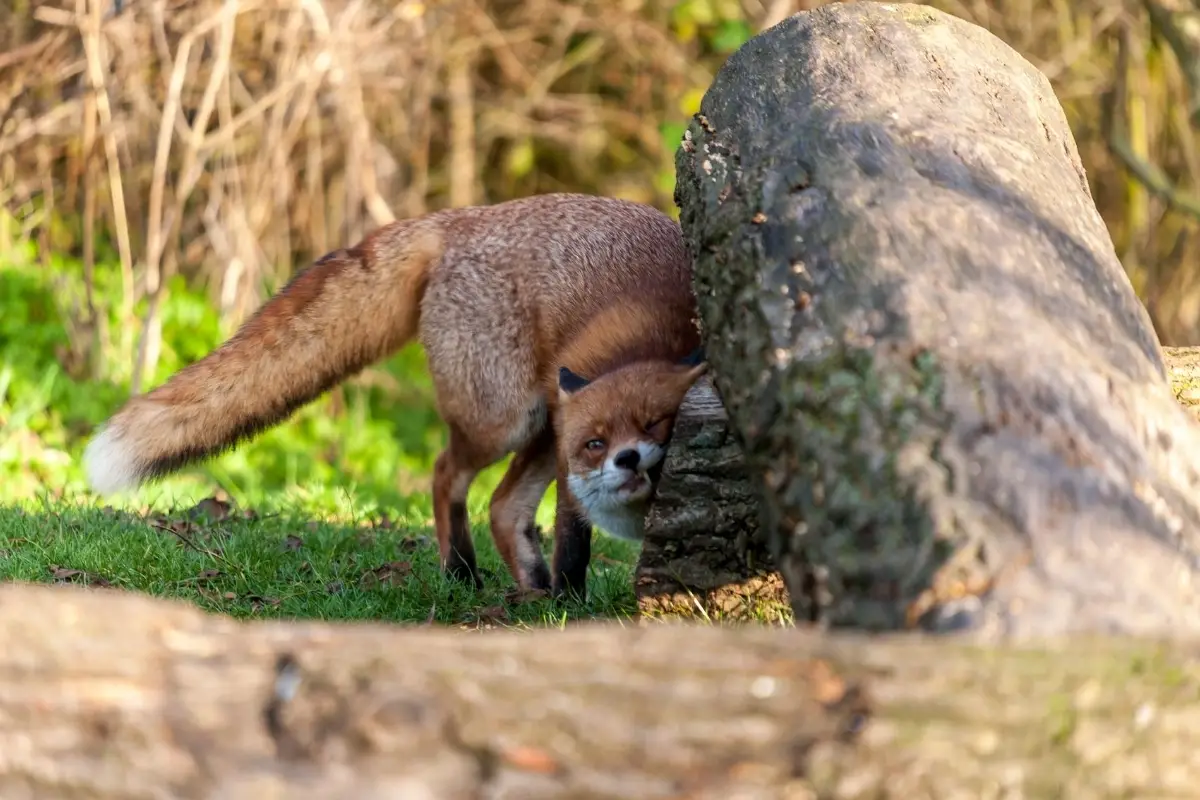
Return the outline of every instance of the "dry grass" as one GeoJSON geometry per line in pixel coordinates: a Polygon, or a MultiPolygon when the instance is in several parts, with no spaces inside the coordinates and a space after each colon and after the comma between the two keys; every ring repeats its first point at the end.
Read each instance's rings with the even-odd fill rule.
{"type": "MultiPolygon", "coordinates": [[[[0,56],[0,158],[6,204],[18,212],[26,234],[50,235],[50,211],[79,228],[77,245],[86,264],[93,264],[100,232],[116,242],[125,282],[124,319],[143,296],[150,306],[138,337],[118,335],[116,363],[136,363],[134,385],[156,357],[155,310],[172,273],[204,278],[225,315],[235,322],[259,304],[262,282],[396,217],[420,214],[431,207],[495,201],[530,192],[576,189],[670,204],[669,187],[656,189],[650,177],[670,162],[659,135],[661,117],[691,85],[711,78],[670,35],[663,14],[629,12],[610,0],[575,3],[454,0],[433,3],[293,0],[176,0],[132,2],[113,15],[110,0],[73,0],[17,9],[15,20],[0,20],[8,39],[0,56]]],[[[87,307],[79,309],[80,337],[91,336],[87,307]]]]}
{"type": "MultiPolygon", "coordinates": [[[[118,253],[123,279],[122,324],[111,336],[98,321],[90,291],[74,313],[72,371],[94,374],[111,364],[136,387],[158,354],[157,309],[168,278],[179,272],[205,283],[231,325],[260,303],[264,282],[277,282],[295,267],[387,220],[449,205],[496,201],[533,192],[575,190],[630,197],[671,209],[670,184],[655,178],[670,170],[672,152],[662,141],[660,123],[685,118],[684,98],[707,86],[722,57],[671,27],[673,2],[598,0],[126,0],[118,14],[111,0],[18,1],[0,15],[0,196],[22,225],[16,236],[39,236],[43,254],[56,248],[77,253],[90,271],[101,242],[118,253]],[[133,320],[133,308],[145,298],[150,311],[133,320]]],[[[1125,35],[1121,116],[1132,151],[1195,186],[1200,160],[1189,118],[1189,89],[1168,48],[1152,39],[1142,6],[1122,0],[941,0],[932,4],[986,27],[1024,53],[1051,78],[1072,120],[1099,205],[1134,281],[1167,343],[1200,342],[1200,277],[1195,220],[1169,207],[1116,164],[1100,123],[1100,95],[1115,82],[1118,33],[1125,35]]],[[[711,1],[759,29],[813,3],[784,0],[711,1]]]]}

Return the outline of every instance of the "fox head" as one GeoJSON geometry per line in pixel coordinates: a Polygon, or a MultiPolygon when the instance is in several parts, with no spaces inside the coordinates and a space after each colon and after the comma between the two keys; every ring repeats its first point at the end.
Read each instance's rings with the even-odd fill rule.
{"type": "Polygon", "coordinates": [[[708,368],[700,349],[681,362],[647,361],[633,363],[588,381],[565,367],[559,369],[559,447],[566,464],[569,489],[593,524],[614,537],[637,541],[642,539],[645,513],[657,487],[678,408],[688,390],[708,368]]]}

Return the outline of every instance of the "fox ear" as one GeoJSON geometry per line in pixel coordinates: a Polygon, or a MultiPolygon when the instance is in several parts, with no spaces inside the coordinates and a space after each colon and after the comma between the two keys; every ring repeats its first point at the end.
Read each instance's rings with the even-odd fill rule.
{"type": "Polygon", "coordinates": [[[690,367],[698,366],[706,361],[705,347],[701,345],[680,361],[680,365],[690,367]]]}
{"type": "Polygon", "coordinates": [[[572,394],[588,385],[591,382],[587,379],[574,373],[564,366],[559,369],[558,381],[560,390],[566,394],[572,394]]]}

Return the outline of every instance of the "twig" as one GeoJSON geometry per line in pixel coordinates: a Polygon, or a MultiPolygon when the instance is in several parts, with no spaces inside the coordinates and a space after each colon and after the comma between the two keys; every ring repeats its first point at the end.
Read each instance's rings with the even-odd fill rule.
{"type": "Polygon", "coordinates": [[[119,255],[121,263],[123,292],[120,324],[122,331],[122,356],[127,357],[132,346],[129,323],[133,320],[134,291],[133,262],[122,175],[114,129],[112,112],[103,69],[103,39],[101,31],[102,13],[100,0],[76,0],[76,22],[86,54],[87,72],[91,90],[95,93],[96,109],[103,135],[111,198],[115,221],[119,255]]]}
{"type": "MultiPolygon", "coordinates": [[[[217,58],[188,139],[188,147],[184,159],[183,174],[189,178],[193,174],[198,150],[215,103],[216,93],[228,67],[233,42],[234,22],[239,9],[238,0],[225,0],[221,9],[184,35],[176,52],[166,98],[162,112],[149,197],[145,287],[150,302],[143,323],[131,381],[131,393],[138,394],[147,367],[153,368],[157,353],[157,316],[163,297],[162,257],[164,248],[164,214],[163,209],[167,168],[173,136],[174,122],[179,112],[181,96],[192,48],[197,40],[219,25],[222,29],[217,52],[217,58]]],[[[177,186],[173,219],[178,219],[194,184],[177,186]]],[[[153,5],[157,26],[162,27],[161,4],[153,5]]],[[[174,227],[173,221],[165,227],[174,227]]]]}
{"type": "Polygon", "coordinates": [[[357,69],[344,59],[338,59],[347,76],[344,87],[342,106],[350,124],[357,158],[352,168],[360,173],[363,202],[375,225],[380,226],[393,222],[396,216],[378,190],[378,180],[373,157],[375,142],[365,110],[361,78],[357,69]]]}
{"type": "Polygon", "coordinates": [[[1161,35],[1173,52],[1188,84],[1190,117],[1193,125],[1200,125],[1200,31],[1196,30],[1200,22],[1200,11],[1193,2],[1191,9],[1168,9],[1155,0],[1142,0],[1153,28],[1161,35]],[[1184,20],[1189,24],[1178,24],[1184,20]]]}
{"type": "Polygon", "coordinates": [[[97,312],[95,300],[95,225],[97,209],[95,141],[96,137],[96,109],[95,96],[89,92],[84,104],[83,136],[84,182],[83,245],[83,263],[85,303],[88,324],[92,337],[89,350],[89,374],[93,379],[102,377],[104,340],[102,336],[103,329],[97,312]]]}
{"type": "Polygon", "coordinates": [[[450,106],[450,127],[451,131],[449,197],[451,206],[466,206],[473,203],[476,174],[475,154],[476,150],[475,133],[474,93],[471,81],[473,52],[461,50],[449,63],[448,94],[450,106]]]}
{"type": "Polygon", "coordinates": [[[1124,100],[1128,91],[1126,75],[1130,32],[1127,25],[1122,27],[1117,36],[1118,50],[1113,87],[1101,96],[1101,121],[1109,148],[1135,177],[1153,194],[1168,203],[1173,207],[1194,217],[1200,218],[1200,198],[1177,188],[1158,166],[1138,156],[1121,130],[1118,109],[1124,106],[1124,100]]]}
{"type": "Polygon", "coordinates": [[[199,545],[190,537],[177,530],[171,525],[161,523],[157,521],[151,521],[150,524],[152,528],[172,534],[186,547],[191,549],[198,553],[209,557],[223,564],[232,569],[233,565],[220,553],[215,550],[199,545]]]}

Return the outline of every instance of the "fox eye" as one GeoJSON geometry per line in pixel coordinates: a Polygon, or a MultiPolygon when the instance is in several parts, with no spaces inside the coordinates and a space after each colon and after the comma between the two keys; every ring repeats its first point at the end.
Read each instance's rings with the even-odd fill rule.
{"type": "Polygon", "coordinates": [[[604,440],[599,438],[594,438],[589,440],[585,444],[585,448],[590,451],[594,452],[604,448],[605,444],[604,440]]]}

